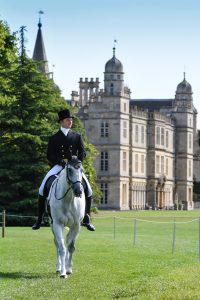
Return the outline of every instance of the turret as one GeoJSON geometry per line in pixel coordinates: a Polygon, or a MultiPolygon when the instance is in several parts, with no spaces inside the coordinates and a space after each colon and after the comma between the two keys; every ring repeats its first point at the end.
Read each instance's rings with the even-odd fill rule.
{"type": "Polygon", "coordinates": [[[104,85],[105,95],[115,95],[119,96],[123,91],[124,74],[123,70],[123,66],[121,62],[116,58],[115,53],[115,47],[113,47],[113,57],[107,62],[105,66],[104,79],[104,85]]]}

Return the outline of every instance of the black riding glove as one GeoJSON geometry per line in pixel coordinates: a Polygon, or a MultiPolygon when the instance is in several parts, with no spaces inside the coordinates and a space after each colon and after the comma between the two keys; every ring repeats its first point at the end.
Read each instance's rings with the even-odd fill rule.
{"type": "Polygon", "coordinates": [[[66,164],[66,163],[64,159],[63,158],[60,162],[60,165],[64,168],[66,164]]]}

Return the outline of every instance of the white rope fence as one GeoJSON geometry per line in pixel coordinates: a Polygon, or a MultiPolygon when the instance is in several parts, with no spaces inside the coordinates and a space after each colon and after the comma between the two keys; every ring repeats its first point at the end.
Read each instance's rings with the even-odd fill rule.
{"type": "Polygon", "coordinates": [[[133,228],[133,245],[134,247],[136,243],[137,227],[137,223],[140,222],[163,224],[172,224],[173,226],[172,243],[172,248],[171,250],[173,256],[174,254],[175,247],[176,233],[176,224],[187,224],[192,223],[198,221],[198,258],[200,263],[200,217],[198,218],[193,219],[189,221],[181,222],[182,221],[178,222],[174,219],[173,221],[162,221],[148,220],[137,218],[128,218],[116,217],[117,216],[113,217],[113,238],[115,241],[116,237],[116,221],[117,219],[122,220],[133,220],[134,223],[133,228]]]}
{"type": "MultiPolygon", "coordinates": [[[[175,246],[176,234],[176,225],[179,224],[187,224],[192,223],[198,221],[198,253],[199,263],[200,261],[200,217],[187,221],[178,221],[174,219],[173,221],[156,221],[155,222],[155,218],[159,218],[161,217],[152,217],[150,218],[154,218],[154,220],[149,220],[138,218],[123,217],[119,217],[113,216],[115,217],[109,216],[104,217],[93,216],[93,219],[104,219],[113,218],[113,237],[114,241],[116,238],[116,221],[119,220],[132,220],[133,222],[133,245],[134,247],[136,243],[137,231],[137,224],[138,222],[142,222],[158,224],[172,224],[173,231],[172,232],[171,254],[174,255],[175,246]]],[[[6,220],[6,216],[8,217],[29,218],[37,218],[34,216],[28,216],[14,215],[6,214],[5,209],[0,215],[1,217],[2,215],[2,222],[0,222],[1,225],[2,223],[2,237],[5,237],[6,220]]],[[[177,215],[175,219],[179,218],[177,215]]],[[[180,218],[184,218],[183,217],[180,217],[180,218]]],[[[184,217],[185,218],[187,218],[188,217],[184,217]]]]}

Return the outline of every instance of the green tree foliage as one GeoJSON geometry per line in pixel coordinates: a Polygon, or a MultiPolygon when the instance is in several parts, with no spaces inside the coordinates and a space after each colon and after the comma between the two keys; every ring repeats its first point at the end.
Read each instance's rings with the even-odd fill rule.
{"type": "MultiPolygon", "coordinates": [[[[39,186],[43,177],[49,169],[49,166],[46,157],[46,150],[49,136],[58,131],[57,112],[62,109],[68,107],[65,100],[61,97],[59,89],[55,86],[54,82],[45,75],[38,71],[38,64],[25,56],[24,46],[20,56],[16,54],[15,37],[9,33],[8,27],[4,24],[0,22],[0,31],[4,33],[4,44],[0,46],[0,56],[4,57],[1,63],[0,78],[0,160],[0,210],[5,209],[18,213],[35,213],[32,207],[36,207],[36,202],[39,186]]],[[[87,144],[86,137],[85,139],[86,149],[89,154],[85,166],[89,173],[94,175],[94,171],[91,166],[95,151],[92,146],[87,144]]],[[[78,119],[76,119],[74,126],[76,130],[84,131],[78,119]]]]}
{"type": "Polygon", "coordinates": [[[5,68],[11,68],[16,58],[17,49],[16,46],[16,42],[15,44],[16,39],[15,34],[11,34],[10,31],[10,30],[7,24],[1,20],[0,21],[0,65],[0,70],[4,69],[5,68]]]}
{"type": "Polygon", "coordinates": [[[31,60],[25,59],[22,65],[21,63],[10,73],[12,86],[11,87],[11,96],[5,98],[2,104],[1,119],[1,128],[2,130],[0,152],[1,156],[0,169],[1,188],[0,191],[1,203],[11,210],[24,212],[31,211],[34,200],[37,196],[37,191],[43,176],[47,171],[49,167],[46,158],[46,149],[49,136],[56,130],[57,122],[57,111],[66,106],[66,102],[61,98],[57,89],[55,89],[53,82],[38,71],[35,63],[31,60]]]}

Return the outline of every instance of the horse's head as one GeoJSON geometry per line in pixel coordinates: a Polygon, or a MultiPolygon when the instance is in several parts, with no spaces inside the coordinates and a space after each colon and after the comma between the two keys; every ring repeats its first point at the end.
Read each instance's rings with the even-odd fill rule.
{"type": "Polygon", "coordinates": [[[82,180],[82,174],[83,170],[81,161],[75,156],[71,156],[73,157],[67,162],[66,167],[66,171],[67,179],[73,190],[74,194],[76,197],[80,197],[83,191],[82,180]]]}

